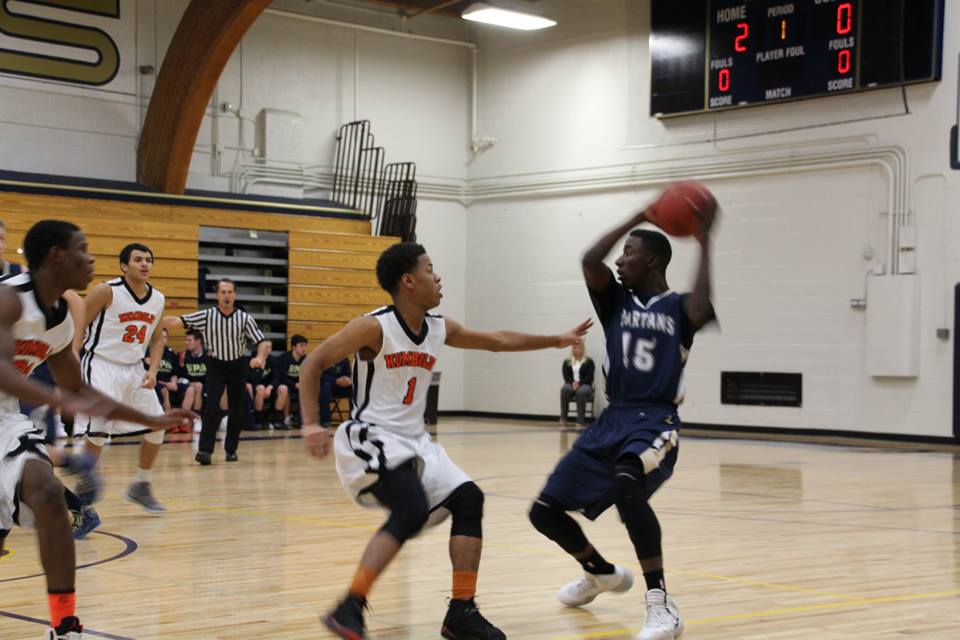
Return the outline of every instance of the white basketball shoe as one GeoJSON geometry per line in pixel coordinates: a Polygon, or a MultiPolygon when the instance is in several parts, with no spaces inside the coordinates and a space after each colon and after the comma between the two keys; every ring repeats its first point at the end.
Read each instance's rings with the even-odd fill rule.
{"type": "Polygon", "coordinates": [[[592,574],[587,572],[579,579],[568,584],[561,588],[557,595],[559,601],[567,607],[581,607],[591,602],[601,593],[611,591],[617,593],[622,593],[627,591],[633,586],[634,578],[631,570],[615,565],[615,572],[611,574],[592,574]]]}
{"type": "Polygon", "coordinates": [[[645,624],[634,640],[673,640],[680,637],[684,631],[683,621],[678,608],[672,597],[660,589],[651,589],[646,592],[646,617],[645,624]]]}

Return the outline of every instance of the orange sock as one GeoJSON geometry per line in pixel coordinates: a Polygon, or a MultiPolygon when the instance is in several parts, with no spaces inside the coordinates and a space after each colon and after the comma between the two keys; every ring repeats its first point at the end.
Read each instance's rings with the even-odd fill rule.
{"type": "Polygon", "coordinates": [[[349,590],[350,595],[366,598],[373,584],[378,577],[378,573],[362,565],[357,569],[349,590]]]}
{"type": "Polygon", "coordinates": [[[64,618],[75,615],[76,599],[76,595],[74,591],[67,593],[48,593],[48,598],[51,621],[51,626],[55,628],[59,626],[64,618]]]}
{"type": "Polygon", "coordinates": [[[469,600],[475,596],[478,576],[477,572],[459,571],[454,571],[452,579],[452,598],[456,600],[469,600]]]}

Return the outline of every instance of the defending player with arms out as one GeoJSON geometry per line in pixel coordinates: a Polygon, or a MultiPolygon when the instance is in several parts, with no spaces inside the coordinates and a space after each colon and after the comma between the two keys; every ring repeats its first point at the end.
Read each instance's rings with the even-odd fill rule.
{"type": "Polygon", "coordinates": [[[154,431],[169,428],[191,415],[186,411],[151,417],[112,399],[83,382],[79,362],[70,346],[76,329],[62,297],[67,289],[85,289],[92,279],[94,258],[88,254],[86,237],[73,223],[46,219],[32,226],[24,238],[24,251],[31,271],[0,280],[0,469],[0,548],[12,525],[33,524],[37,530],[41,560],[46,577],[52,627],[45,632],[45,640],[82,640],[82,628],[75,612],[75,550],[62,485],[53,473],[50,453],[43,444],[44,434],[19,410],[19,401],[139,423],[154,431]],[[46,360],[59,389],[28,379],[30,372],[46,360]]]}
{"type": "Polygon", "coordinates": [[[589,320],[563,335],[549,336],[527,335],[508,331],[482,332],[466,329],[454,320],[427,313],[441,303],[441,281],[422,245],[402,242],[382,252],[376,267],[379,285],[391,295],[394,304],[355,319],[309,354],[300,368],[304,443],[312,457],[324,457],[330,450],[330,432],[319,425],[319,388],[322,371],[355,353],[355,397],[351,418],[339,426],[333,439],[337,471],[346,492],[363,506],[386,508],[390,512],[384,526],[370,539],[344,601],[323,620],[329,629],[345,640],[361,640],[366,636],[363,612],[371,586],[407,540],[417,535],[424,526],[439,523],[447,514],[452,516],[449,553],[453,571],[453,595],[440,632],[448,640],[504,640],[507,636],[479,613],[474,600],[482,546],[483,493],[426,432],[423,418],[430,377],[443,345],[491,351],[522,351],[566,347],[581,340],[592,324],[589,320]]]}
{"type": "MultiPolygon", "coordinates": [[[[162,415],[163,410],[155,391],[158,370],[163,359],[164,347],[163,334],[158,329],[165,305],[164,295],[148,283],[154,262],[153,253],[145,244],[133,243],[124,246],[118,257],[122,276],[97,285],[90,291],[85,300],[86,332],[82,365],[84,380],[119,401],[134,406],[147,415],[162,415]],[[149,349],[150,365],[148,371],[144,372],[142,363],[149,349]]],[[[166,510],[153,495],[150,484],[152,469],[164,439],[164,432],[146,429],[140,425],[113,419],[93,417],[85,422],[85,449],[98,458],[109,440],[119,437],[142,436],[135,479],[126,492],[126,498],[151,514],[162,515],[166,510]]]]}
{"type": "Polygon", "coordinates": [[[585,570],[582,578],[561,588],[557,598],[567,606],[584,606],[605,591],[623,592],[631,588],[634,578],[628,570],[610,563],[590,544],[579,525],[567,512],[580,511],[591,521],[615,503],[635,549],[646,580],[646,620],[637,640],[669,640],[680,636],[684,626],[675,602],[666,592],[662,559],[660,525],[648,499],[671,475],[678,455],[680,421],[676,409],[682,398],[682,372],[696,332],[715,318],[710,296],[710,231],[714,216],[713,210],[699,213],[700,226],[696,236],[700,246],[700,261],[692,293],[682,295],[669,291],[665,273],[672,254],[669,240],[658,231],[633,229],[648,219],[642,210],[604,236],[583,255],[582,266],[588,291],[606,335],[608,407],[558,464],[528,514],[535,528],[575,558],[585,570]],[[617,279],[603,261],[617,242],[629,232],[622,253],[616,261],[617,279]]]}

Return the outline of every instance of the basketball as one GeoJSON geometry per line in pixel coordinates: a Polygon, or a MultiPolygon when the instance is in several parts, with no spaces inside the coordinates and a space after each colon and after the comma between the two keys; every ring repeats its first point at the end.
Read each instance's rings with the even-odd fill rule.
{"type": "Polygon", "coordinates": [[[692,236],[696,231],[699,223],[698,216],[712,216],[716,208],[716,201],[712,193],[701,183],[694,181],[683,181],[669,185],[649,209],[648,216],[650,221],[670,235],[678,237],[692,236]]]}

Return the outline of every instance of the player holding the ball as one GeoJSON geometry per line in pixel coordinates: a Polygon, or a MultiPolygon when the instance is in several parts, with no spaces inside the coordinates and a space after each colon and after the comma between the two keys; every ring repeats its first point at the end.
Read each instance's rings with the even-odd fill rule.
{"type": "Polygon", "coordinates": [[[606,335],[606,387],[610,404],[558,464],[531,508],[529,517],[536,529],[559,545],[583,566],[584,576],[559,590],[558,600],[566,606],[585,606],[603,592],[625,592],[634,585],[631,571],[608,562],[589,542],[569,511],[580,511],[591,521],[615,503],[635,549],[646,581],[646,621],[636,640],[666,640],[680,637],[684,627],[677,605],[667,592],[662,559],[660,526],[648,499],[671,475],[678,456],[680,421],[676,410],[683,397],[683,370],[696,332],[715,318],[710,296],[710,232],[716,212],[715,198],[700,184],[688,182],[669,186],[658,200],[603,236],[581,259],[587,288],[606,335]],[[700,262],[691,294],[670,292],[665,274],[672,255],[669,239],[659,232],[635,227],[650,221],[675,234],[694,235],[700,246],[700,262]],[[625,234],[624,250],[616,262],[616,276],[603,261],[625,234]]]}

